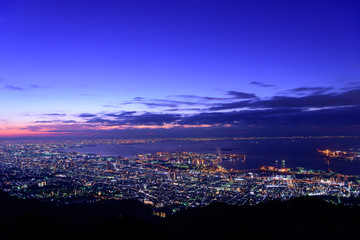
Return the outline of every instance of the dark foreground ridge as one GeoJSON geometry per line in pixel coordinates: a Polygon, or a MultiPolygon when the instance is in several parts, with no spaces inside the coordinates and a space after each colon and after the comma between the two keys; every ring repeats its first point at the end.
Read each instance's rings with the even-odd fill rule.
{"type": "Polygon", "coordinates": [[[360,239],[359,223],[357,219],[360,214],[360,207],[348,207],[330,204],[318,199],[305,197],[283,202],[279,201],[252,206],[233,206],[221,203],[215,203],[203,208],[193,208],[184,210],[163,219],[153,216],[150,208],[137,201],[129,200],[100,202],[93,204],[74,204],[66,206],[57,206],[36,200],[21,200],[0,191],[0,225],[1,230],[0,239],[136,239],[270,239],[360,239]]]}

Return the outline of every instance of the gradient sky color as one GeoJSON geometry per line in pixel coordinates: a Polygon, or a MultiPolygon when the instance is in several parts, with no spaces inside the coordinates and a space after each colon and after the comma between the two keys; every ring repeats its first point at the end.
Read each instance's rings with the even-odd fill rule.
{"type": "Polygon", "coordinates": [[[165,1],[125,0],[121,1],[97,0],[52,0],[5,0],[0,3],[0,136],[78,135],[83,136],[179,136],[194,135],[209,136],[314,134],[318,135],[339,134],[360,134],[360,3],[356,1],[229,1],[195,0],[165,1]]]}

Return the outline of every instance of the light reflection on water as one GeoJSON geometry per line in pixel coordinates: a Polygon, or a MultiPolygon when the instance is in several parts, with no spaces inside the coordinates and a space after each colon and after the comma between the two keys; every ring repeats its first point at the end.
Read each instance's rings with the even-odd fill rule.
{"type": "Polygon", "coordinates": [[[256,169],[264,165],[279,167],[287,167],[291,168],[302,167],[306,169],[315,169],[327,171],[330,170],[345,174],[353,174],[360,175],[360,161],[349,161],[329,160],[317,152],[318,149],[348,150],[349,148],[360,149],[360,142],[359,138],[342,139],[302,139],[298,140],[282,139],[277,139],[257,140],[253,141],[247,140],[240,140],[236,141],[232,140],[193,142],[162,142],[143,144],[113,145],[109,145],[87,146],[82,148],[72,149],[68,149],[65,151],[77,151],[83,153],[89,153],[114,156],[132,157],[134,154],[163,152],[167,151],[172,152],[177,152],[181,151],[203,153],[209,153],[218,154],[219,149],[224,154],[231,153],[246,154],[246,160],[238,161],[223,161],[222,166],[228,169],[256,169]]]}

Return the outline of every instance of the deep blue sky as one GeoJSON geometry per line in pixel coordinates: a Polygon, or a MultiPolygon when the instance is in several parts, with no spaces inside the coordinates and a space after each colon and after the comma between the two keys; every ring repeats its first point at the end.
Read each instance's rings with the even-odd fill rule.
{"type": "Polygon", "coordinates": [[[356,1],[217,1],[206,0],[160,1],[131,0],[127,1],[27,0],[6,0],[0,2],[0,135],[14,136],[20,134],[32,135],[40,133],[115,134],[120,136],[124,134],[183,135],[189,134],[210,135],[329,134],[359,134],[360,119],[360,3],[356,1]]]}

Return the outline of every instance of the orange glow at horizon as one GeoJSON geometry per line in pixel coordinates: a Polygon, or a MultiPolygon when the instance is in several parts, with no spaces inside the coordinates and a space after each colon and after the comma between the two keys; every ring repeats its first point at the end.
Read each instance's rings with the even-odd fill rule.
{"type": "Polygon", "coordinates": [[[39,127],[37,131],[28,129],[26,129],[27,125],[25,124],[22,126],[3,126],[0,129],[0,137],[16,137],[39,136],[51,136],[64,135],[88,134],[96,133],[96,131],[116,130],[135,129],[168,129],[180,127],[187,128],[203,128],[212,127],[212,125],[183,125],[175,124],[153,125],[133,125],[135,126],[127,125],[110,126],[92,125],[79,123],[77,124],[53,124],[31,125],[33,126],[37,126],[39,127]],[[70,131],[65,129],[69,127],[70,131]]]}
{"type": "Polygon", "coordinates": [[[43,135],[47,133],[45,132],[33,132],[28,130],[14,129],[9,130],[7,129],[0,129],[0,137],[5,136],[5,137],[16,136],[22,136],[39,135],[43,135]]]}

